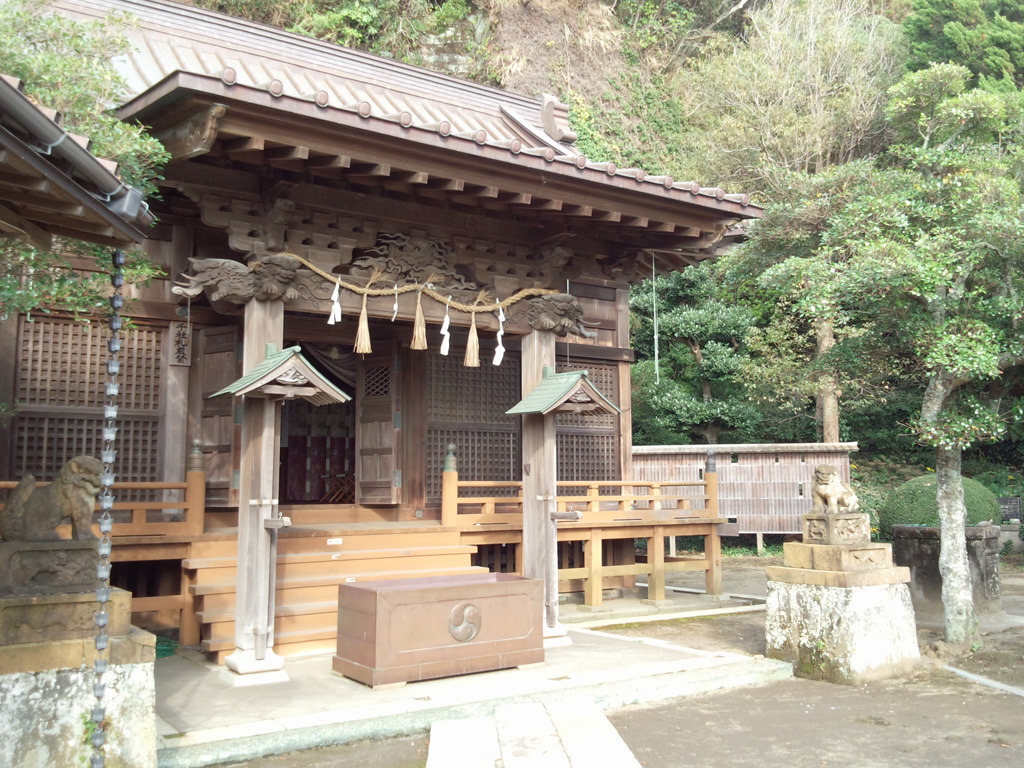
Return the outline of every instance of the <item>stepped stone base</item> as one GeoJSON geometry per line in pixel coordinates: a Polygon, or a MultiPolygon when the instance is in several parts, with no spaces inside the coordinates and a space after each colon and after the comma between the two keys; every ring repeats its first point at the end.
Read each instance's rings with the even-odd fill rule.
{"type": "MultiPolygon", "coordinates": [[[[0,765],[26,768],[88,765],[92,750],[83,720],[97,703],[94,693],[95,633],[94,613],[99,609],[93,593],[0,598],[0,765]]],[[[105,750],[107,768],[156,768],[155,692],[154,683],[155,636],[130,626],[130,593],[114,588],[108,607],[110,620],[107,628],[110,638],[107,654],[109,665],[101,680],[107,685],[103,701],[107,739],[105,750]]]]}
{"type": "Polygon", "coordinates": [[[919,661],[915,616],[909,589],[910,573],[906,567],[893,567],[891,544],[871,543],[868,516],[862,513],[812,513],[803,517],[803,542],[784,544],[785,567],[769,567],[766,613],[766,655],[793,663],[796,676],[838,683],[856,684],[909,673],[919,661]]]}
{"type": "MultiPolygon", "coordinates": [[[[768,584],[766,623],[766,652],[769,657],[792,662],[795,674],[801,677],[854,685],[909,673],[920,661],[913,608],[906,583],[882,583],[864,586],[839,587],[810,583],[787,583],[773,578],[768,584]]],[[[876,576],[878,571],[838,574],[847,577],[876,576]]],[[[829,572],[803,572],[813,576],[829,572]]],[[[884,573],[906,569],[885,569],[884,573]]]]}

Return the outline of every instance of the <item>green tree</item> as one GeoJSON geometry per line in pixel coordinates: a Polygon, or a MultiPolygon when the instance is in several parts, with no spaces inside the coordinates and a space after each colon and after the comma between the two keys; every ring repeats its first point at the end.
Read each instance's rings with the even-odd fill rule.
{"type": "Polygon", "coordinates": [[[1024,81],[1024,3],[1019,0],[914,0],[912,13],[904,20],[904,29],[911,49],[907,67],[913,71],[924,69],[933,63],[956,63],[966,66],[975,76],[984,75],[997,80],[1008,78],[1020,84],[1024,81]]]}
{"type": "Polygon", "coordinates": [[[710,265],[702,265],[644,283],[631,293],[632,334],[639,361],[633,368],[633,407],[637,441],[647,443],[690,443],[695,436],[707,443],[717,443],[721,434],[727,433],[742,442],[753,438],[762,420],[760,410],[749,401],[733,379],[747,357],[742,341],[753,323],[753,314],[741,306],[724,301],[715,294],[715,282],[710,265]],[[654,330],[655,304],[657,308],[657,339],[654,330]]]}
{"type": "Polygon", "coordinates": [[[688,125],[681,149],[690,166],[683,171],[687,178],[711,178],[720,184],[735,184],[749,191],[785,194],[793,172],[811,174],[874,153],[884,146],[885,89],[897,81],[904,66],[900,27],[879,15],[869,0],[776,0],[749,14],[743,39],[724,39],[691,68],[679,72],[673,89],[682,96],[688,125]]]}
{"type": "Polygon", "coordinates": [[[966,88],[972,73],[963,66],[944,64],[909,74],[893,88],[887,114],[898,137],[881,164],[865,175],[847,200],[826,220],[818,249],[830,262],[846,264],[817,289],[820,296],[846,313],[848,325],[861,331],[862,362],[899,360],[903,375],[923,382],[920,410],[911,425],[919,441],[936,449],[937,502],[943,539],[940,560],[947,641],[967,643],[976,631],[964,533],[965,513],[961,468],[962,450],[981,441],[999,438],[1005,427],[1000,411],[1000,380],[1007,368],[1024,364],[1024,302],[1024,197],[1012,171],[1016,130],[1006,122],[1016,99],[966,88]]]}
{"type": "MultiPolygon", "coordinates": [[[[102,23],[78,23],[61,16],[47,14],[44,0],[10,0],[0,5],[0,72],[22,79],[28,93],[40,103],[61,112],[65,129],[89,137],[93,154],[116,161],[121,178],[151,194],[155,191],[160,169],[168,158],[163,146],[140,127],[122,122],[111,112],[127,91],[112,65],[112,58],[128,53],[129,45],[123,33],[125,19],[112,18],[102,23]]],[[[76,312],[88,312],[103,302],[107,289],[106,280],[89,277],[73,268],[73,259],[94,257],[97,250],[83,244],[57,241],[53,252],[42,251],[17,243],[0,243],[0,306],[4,315],[58,307],[76,312]]],[[[139,257],[133,259],[135,280],[151,274],[154,269],[139,257]]]]}

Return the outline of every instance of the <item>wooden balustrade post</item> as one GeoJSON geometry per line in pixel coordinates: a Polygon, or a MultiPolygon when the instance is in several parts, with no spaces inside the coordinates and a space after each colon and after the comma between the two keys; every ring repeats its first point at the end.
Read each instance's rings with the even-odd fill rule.
{"type": "Polygon", "coordinates": [[[445,458],[442,479],[442,491],[441,524],[446,527],[454,527],[458,525],[458,480],[457,459],[455,455],[455,444],[448,444],[445,458]]]}
{"type": "Polygon", "coordinates": [[[590,530],[589,538],[584,542],[584,552],[585,566],[588,571],[584,588],[584,597],[585,605],[593,607],[601,606],[603,598],[603,567],[602,534],[600,529],[595,528],[590,530]]]}
{"type": "Polygon", "coordinates": [[[600,509],[600,498],[599,485],[595,484],[591,484],[587,486],[588,508],[588,512],[598,512],[600,509]]]}
{"type": "Polygon", "coordinates": [[[205,459],[201,449],[201,441],[197,438],[193,443],[193,449],[188,458],[186,476],[185,505],[186,534],[191,535],[202,535],[205,530],[205,506],[206,484],[205,459]]]}
{"type": "Polygon", "coordinates": [[[719,517],[719,505],[718,482],[717,471],[714,451],[708,451],[707,456],[704,475],[706,500],[705,505],[708,518],[715,518],[719,517]]]}
{"type": "MultiPolygon", "coordinates": [[[[717,526],[713,526],[710,534],[706,535],[704,544],[705,558],[708,562],[708,567],[706,571],[706,594],[711,595],[722,595],[722,580],[721,543],[717,526]]],[[[708,518],[719,518],[718,480],[714,451],[708,451],[705,469],[706,494],[707,498],[706,506],[708,518]]]]}
{"type": "Polygon", "coordinates": [[[653,536],[647,539],[648,545],[648,587],[647,600],[654,602],[660,602],[665,600],[665,583],[666,579],[665,568],[665,544],[664,527],[656,526],[653,531],[653,536]]]}

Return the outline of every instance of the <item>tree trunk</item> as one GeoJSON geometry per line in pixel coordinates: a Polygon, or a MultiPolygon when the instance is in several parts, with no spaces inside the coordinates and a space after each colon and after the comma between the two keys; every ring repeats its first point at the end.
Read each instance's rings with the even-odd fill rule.
{"type": "MultiPolygon", "coordinates": [[[[940,445],[937,449],[936,468],[938,516],[940,523],[940,548],[939,569],[942,580],[942,598],[945,616],[946,642],[953,644],[966,644],[974,638],[977,628],[973,608],[973,598],[966,544],[966,511],[961,470],[961,450],[958,446],[946,447],[940,445]]],[[[922,403],[922,422],[926,425],[936,425],[946,401],[955,386],[940,373],[930,378],[922,403]]]]}
{"type": "MultiPolygon", "coordinates": [[[[839,425],[839,397],[842,391],[838,388],[835,376],[828,374],[823,374],[819,377],[816,398],[816,415],[820,418],[821,426],[821,440],[825,443],[840,442],[839,425]]],[[[834,329],[831,322],[819,318],[815,323],[815,331],[817,346],[817,358],[823,357],[835,344],[834,329]]]]}
{"type": "Polygon", "coordinates": [[[716,425],[706,425],[702,426],[696,427],[696,431],[703,435],[707,441],[708,444],[717,444],[721,429],[722,428],[716,425]]]}

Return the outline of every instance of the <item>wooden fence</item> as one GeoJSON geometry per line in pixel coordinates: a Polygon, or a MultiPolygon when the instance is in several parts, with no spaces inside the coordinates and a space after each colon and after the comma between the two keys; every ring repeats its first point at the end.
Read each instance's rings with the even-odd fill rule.
{"type": "MultiPolygon", "coordinates": [[[[558,572],[560,583],[582,581],[585,605],[598,607],[602,602],[602,588],[607,577],[647,576],[649,599],[665,600],[665,574],[692,570],[705,571],[706,592],[715,596],[722,593],[720,533],[724,521],[717,512],[717,473],[703,470],[699,481],[673,483],[674,493],[668,493],[659,482],[614,481],[600,482],[558,482],[557,510],[581,512],[581,520],[558,523],[558,541],[579,555],[579,561],[570,563],[569,550],[563,547],[558,572]],[[647,561],[606,564],[603,554],[605,541],[647,539],[647,561]],[[665,558],[666,543],[680,536],[700,536],[704,538],[704,557],[665,558]]],[[[459,528],[466,543],[520,542],[523,519],[521,481],[459,481],[457,470],[445,470],[443,479],[442,526],[459,528]],[[500,531],[516,532],[513,537],[500,531]]],[[[522,559],[516,556],[516,572],[522,572],[522,559]]]]}
{"type": "MultiPolygon", "coordinates": [[[[786,534],[801,532],[801,516],[811,510],[810,492],[814,468],[820,464],[830,464],[836,467],[843,482],[850,482],[850,452],[858,450],[857,442],[837,443],[684,445],[674,446],[633,446],[632,459],[634,484],[660,482],[664,493],[671,495],[700,495],[691,484],[702,479],[709,449],[714,451],[718,474],[718,515],[736,519],[739,533],[786,534]]],[[[703,501],[694,498],[692,507],[701,508],[703,501]]]]}

